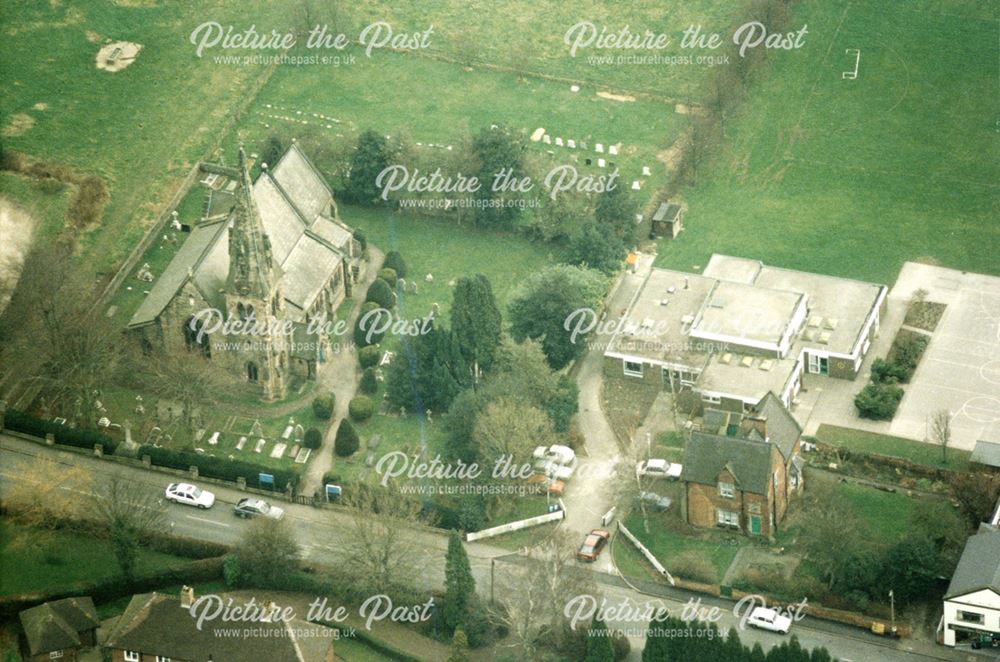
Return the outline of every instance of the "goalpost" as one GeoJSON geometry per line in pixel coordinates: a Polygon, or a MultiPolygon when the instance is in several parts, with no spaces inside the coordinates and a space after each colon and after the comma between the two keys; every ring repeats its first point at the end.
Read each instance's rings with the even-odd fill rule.
{"type": "Polygon", "coordinates": [[[853,80],[857,78],[860,60],[860,49],[846,49],[844,53],[855,56],[855,63],[853,71],[846,71],[842,73],[842,79],[853,80]]]}

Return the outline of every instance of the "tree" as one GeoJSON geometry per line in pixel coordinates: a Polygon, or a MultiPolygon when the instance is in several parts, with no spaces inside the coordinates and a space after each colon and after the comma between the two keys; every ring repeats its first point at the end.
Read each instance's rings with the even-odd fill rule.
{"type": "Polygon", "coordinates": [[[350,421],[345,419],[340,422],[335,438],[334,448],[336,455],[343,457],[347,457],[354,454],[358,449],[360,445],[360,440],[356,431],[350,421]]]}
{"type": "Polygon", "coordinates": [[[507,227],[513,225],[522,210],[515,204],[508,204],[517,200],[518,194],[511,192],[493,190],[495,179],[503,173],[509,175],[509,181],[519,180],[525,176],[524,165],[525,146],[522,140],[506,127],[483,128],[474,138],[472,144],[473,152],[478,162],[478,176],[481,186],[474,196],[485,203],[477,207],[476,218],[477,224],[489,227],[507,227]]]}
{"type": "Polygon", "coordinates": [[[856,563],[857,558],[862,552],[867,535],[867,525],[845,502],[834,486],[824,483],[814,483],[803,497],[805,509],[804,520],[807,524],[802,536],[804,549],[830,590],[834,589],[856,563]]]}
{"type": "Polygon", "coordinates": [[[333,413],[335,405],[335,394],[327,392],[317,395],[312,402],[312,409],[317,418],[324,420],[330,419],[333,413]]]}
{"type": "Polygon", "coordinates": [[[556,441],[550,419],[538,408],[513,400],[502,398],[488,404],[477,418],[473,432],[473,438],[482,460],[490,465],[504,457],[508,457],[517,464],[530,461],[532,450],[537,446],[548,446],[556,441]]]}
{"type": "Polygon", "coordinates": [[[387,252],[382,266],[385,268],[390,268],[394,270],[399,278],[405,278],[407,273],[407,266],[400,252],[395,250],[387,252]]]}
{"type": "Polygon", "coordinates": [[[371,418],[374,412],[374,405],[371,399],[365,395],[360,395],[353,397],[349,404],[349,414],[352,420],[362,422],[371,418]]]}
{"type": "Polygon", "coordinates": [[[540,344],[532,340],[516,343],[509,339],[502,342],[497,352],[496,365],[486,384],[480,390],[491,398],[502,397],[520,399],[545,411],[552,420],[556,432],[567,432],[569,424],[578,407],[578,389],[574,381],[553,371],[548,365],[540,344]]]}
{"type": "Polygon", "coordinates": [[[475,583],[466,551],[459,533],[453,530],[450,534],[446,557],[445,576],[445,593],[443,601],[442,614],[446,627],[460,632],[466,621],[466,616],[475,598],[475,583]]]}
{"type": "Polygon", "coordinates": [[[951,438],[951,413],[947,410],[937,410],[931,415],[930,422],[930,437],[932,442],[941,446],[942,452],[942,462],[947,464],[947,448],[951,438]]]}
{"type": "Polygon", "coordinates": [[[350,198],[359,204],[370,206],[382,203],[381,190],[377,184],[378,176],[391,164],[392,156],[392,150],[385,136],[372,130],[366,130],[359,136],[357,146],[351,161],[350,176],[348,187],[348,191],[350,198]]]}
{"type": "Polygon", "coordinates": [[[973,472],[960,473],[954,472],[949,480],[953,497],[959,504],[960,509],[967,519],[972,528],[977,528],[981,522],[989,520],[995,511],[1000,495],[1000,474],[993,474],[973,472]]]}
{"type": "Polygon", "coordinates": [[[311,449],[317,449],[321,447],[323,438],[322,434],[318,428],[310,428],[304,432],[303,447],[311,449]]]}
{"type": "Polygon", "coordinates": [[[375,394],[378,390],[378,381],[375,368],[371,367],[364,368],[360,382],[360,388],[362,392],[370,395],[375,394]]]}
{"type": "Polygon", "coordinates": [[[286,150],[286,148],[281,138],[275,134],[270,134],[266,140],[261,150],[261,163],[273,167],[277,164],[279,160],[286,150]]]}
{"type": "Polygon", "coordinates": [[[391,405],[423,414],[428,409],[439,412],[446,411],[455,397],[470,384],[470,372],[452,333],[439,327],[432,327],[428,332],[420,336],[403,338],[402,349],[390,364],[386,381],[386,393],[391,405]]]}
{"type": "Polygon", "coordinates": [[[615,662],[615,654],[612,637],[606,626],[596,614],[588,631],[586,654],[585,662],[615,662]]]}
{"type": "Polygon", "coordinates": [[[636,245],[638,238],[638,233],[635,218],[638,209],[636,200],[623,188],[618,185],[599,194],[594,214],[595,220],[603,231],[616,240],[619,250],[627,252],[636,245]]]}
{"type": "Polygon", "coordinates": [[[372,283],[367,292],[366,301],[375,303],[382,308],[389,310],[395,307],[395,295],[392,288],[383,280],[379,278],[372,283]]]}
{"type": "Polygon", "coordinates": [[[56,541],[50,533],[66,520],[82,518],[86,513],[86,501],[79,498],[78,493],[92,493],[93,481],[90,473],[74,464],[63,464],[48,458],[42,457],[17,468],[15,480],[5,480],[6,486],[3,502],[6,515],[23,524],[30,533],[17,536],[13,543],[30,548],[45,550],[56,541]]]}
{"type": "MultiPolygon", "coordinates": [[[[381,353],[378,349],[368,349],[369,346],[377,344],[381,342],[386,333],[380,329],[379,320],[381,315],[387,314],[387,309],[380,304],[373,301],[366,301],[361,307],[355,323],[354,334],[355,343],[361,348],[359,352],[359,361],[363,367],[368,367],[377,363],[381,353]],[[374,313],[380,310],[384,312],[374,313]]],[[[383,297],[384,291],[376,294],[383,297]]],[[[384,285],[384,281],[375,281],[384,285]]],[[[394,294],[390,293],[394,299],[394,294]]]]}
{"type": "Polygon", "coordinates": [[[854,403],[859,415],[863,418],[878,420],[891,420],[903,396],[903,390],[897,385],[890,383],[869,382],[855,397],[854,403]]]}
{"type": "Polygon", "coordinates": [[[895,543],[885,552],[882,562],[880,586],[887,586],[893,590],[897,599],[907,603],[930,593],[936,584],[937,578],[943,571],[938,549],[934,542],[922,536],[911,535],[895,543]]]}
{"type": "Polygon", "coordinates": [[[121,476],[114,476],[94,493],[91,500],[93,513],[102,528],[106,530],[118,565],[124,579],[130,583],[134,578],[140,545],[152,534],[162,530],[165,514],[161,499],[142,484],[128,480],[121,476]]]}
{"type": "Polygon", "coordinates": [[[469,662],[469,642],[462,628],[455,629],[449,656],[447,662],[469,662]]]}
{"type": "Polygon", "coordinates": [[[391,289],[395,290],[398,277],[394,269],[388,268],[379,269],[378,278],[384,281],[389,285],[391,289]]]}
{"type": "Polygon", "coordinates": [[[179,403],[182,410],[182,419],[187,429],[193,432],[196,426],[195,411],[198,406],[208,408],[218,402],[219,394],[229,386],[216,368],[207,360],[193,354],[182,355],[157,355],[152,357],[132,356],[141,380],[148,389],[161,398],[179,403]]]}
{"type": "Polygon", "coordinates": [[[514,294],[510,306],[511,332],[515,340],[520,341],[529,338],[540,341],[548,363],[554,370],[559,370],[586,351],[585,334],[575,337],[567,327],[571,314],[578,310],[593,308],[602,296],[605,285],[604,278],[595,271],[567,265],[556,265],[531,275],[514,294]]]}
{"type": "Polygon", "coordinates": [[[459,278],[455,287],[451,312],[452,328],[463,356],[472,369],[474,381],[478,381],[480,370],[489,371],[492,365],[494,356],[502,336],[502,317],[488,278],[481,273],[474,276],[459,278]]]}
{"type": "Polygon", "coordinates": [[[575,265],[588,266],[607,274],[614,273],[622,264],[624,256],[624,249],[622,243],[613,235],[609,235],[595,220],[589,220],[584,223],[573,237],[569,247],[567,262],[575,265]]]}
{"type": "Polygon", "coordinates": [[[245,530],[233,553],[238,560],[240,583],[265,588],[281,588],[282,580],[297,568],[300,555],[300,549],[288,520],[261,517],[253,520],[245,530]]]}
{"type": "Polygon", "coordinates": [[[394,587],[407,584],[413,576],[417,576],[420,559],[420,545],[411,524],[421,522],[420,505],[387,489],[359,489],[346,498],[348,505],[352,506],[350,535],[345,540],[349,565],[358,576],[360,588],[373,594],[386,593],[394,587]]]}

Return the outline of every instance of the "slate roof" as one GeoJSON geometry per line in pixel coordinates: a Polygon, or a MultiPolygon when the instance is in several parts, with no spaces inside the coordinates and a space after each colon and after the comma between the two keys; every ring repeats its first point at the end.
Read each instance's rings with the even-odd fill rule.
{"type": "Polygon", "coordinates": [[[201,631],[196,627],[197,621],[186,609],[181,607],[179,598],[156,593],[148,593],[134,596],[107,639],[106,646],[110,648],[135,651],[145,654],[201,662],[245,662],[249,660],[266,660],[278,662],[321,662],[332,641],[333,630],[299,620],[287,622],[266,623],[258,622],[236,624],[216,619],[203,622],[201,631]],[[237,627],[252,626],[258,633],[252,636],[228,636],[228,630],[237,627]],[[298,636],[296,631],[308,627],[308,636],[298,636]]]}
{"type": "Polygon", "coordinates": [[[969,538],[953,575],[945,596],[946,600],[965,595],[984,589],[991,589],[1000,595],[1000,529],[983,523],[976,534],[969,538]]]}
{"type": "Polygon", "coordinates": [[[700,432],[694,432],[686,447],[681,481],[710,485],[717,485],[719,474],[726,468],[735,477],[737,488],[743,491],[766,496],[771,473],[771,445],[766,442],[739,437],[730,437],[700,432]]]}
{"type": "Polygon", "coordinates": [[[21,612],[19,617],[27,639],[30,654],[37,655],[79,646],[81,641],[78,633],[99,627],[100,622],[92,600],[88,597],[74,597],[43,604],[21,612]]]}
{"type": "Polygon", "coordinates": [[[294,141],[291,146],[272,170],[274,179],[287,194],[307,224],[312,224],[321,213],[325,213],[333,199],[332,193],[318,171],[294,141]]]}
{"type": "Polygon", "coordinates": [[[758,413],[766,419],[767,434],[772,443],[776,445],[786,461],[792,453],[795,444],[801,435],[802,429],[798,423],[781,401],[774,393],[768,392],[757,406],[758,413]]]}

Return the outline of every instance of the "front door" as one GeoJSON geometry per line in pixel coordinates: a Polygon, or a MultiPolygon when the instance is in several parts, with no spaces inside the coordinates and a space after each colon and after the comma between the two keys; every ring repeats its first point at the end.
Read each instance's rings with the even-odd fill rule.
{"type": "Polygon", "coordinates": [[[749,517],[750,523],[750,533],[753,535],[761,535],[761,520],[760,516],[752,515],[749,517]]]}

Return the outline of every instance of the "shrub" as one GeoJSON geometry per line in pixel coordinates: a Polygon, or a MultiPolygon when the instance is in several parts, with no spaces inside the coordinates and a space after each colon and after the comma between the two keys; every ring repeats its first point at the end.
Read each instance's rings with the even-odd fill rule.
{"type": "Polygon", "coordinates": [[[692,581],[712,584],[718,582],[718,575],[714,566],[706,559],[693,552],[685,552],[677,556],[672,563],[671,572],[673,575],[692,581]]]}
{"type": "Polygon", "coordinates": [[[17,410],[8,410],[5,415],[5,428],[43,438],[49,433],[53,433],[56,444],[82,448],[91,449],[97,444],[102,444],[105,454],[112,454],[116,451],[118,443],[107,435],[95,429],[89,428],[73,428],[38,418],[17,410]]]}
{"type": "Polygon", "coordinates": [[[873,382],[878,383],[891,384],[905,381],[908,377],[906,368],[894,362],[888,361],[877,357],[873,362],[871,369],[871,378],[873,382]]]}
{"type": "Polygon", "coordinates": [[[613,636],[614,656],[615,662],[620,662],[628,658],[631,652],[631,645],[629,640],[621,630],[615,630],[613,636]]]}
{"type": "Polygon", "coordinates": [[[363,393],[371,395],[376,393],[378,389],[378,383],[375,367],[368,367],[363,372],[360,382],[360,388],[363,393]]]}
{"type": "Polygon", "coordinates": [[[364,233],[359,229],[355,229],[353,232],[354,239],[360,244],[362,251],[366,250],[367,246],[367,239],[364,233]]]}
{"type": "Polygon", "coordinates": [[[394,250],[387,253],[383,265],[384,268],[390,268],[394,270],[399,278],[406,278],[407,268],[405,262],[399,252],[394,250]]]}
{"type": "Polygon", "coordinates": [[[865,386],[855,398],[854,402],[860,417],[877,420],[891,420],[903,396],[903,390],[894,384],[872,382],[865,386]]]}
{"type": "Polygon", "coordinates": [[[315,415],[322,420],[327,420],[332,416],[335,405],[335,395],[332,393],[323,393],[314,398],[312,404],[312,408],[315,415]]]}
{"type": "MultiPolygon", "coordinates": [[[[355,323],[354,336],[355,343],[360,347],[364,347],[369,345],[378,344],[384,336],[384,332],[374,332],[380,320],[379,315],[370,315],[373,311],[386,310],[384,306],[372,301],[367,301],[361,306],[358,317],[355,323]]],[[[378,280],[376,282],[385,286],[384,281],[378,280]]]]}
{"type": "Polygon", "coordinates": [[[352,419],[358,422],[368,420],[374,414],[374,405],[371,399],[365,395],[358,395],[351,400],[349,404],[349,413],[352,419]]]}
{"type": "Polygon", "coordinates": [[[368,290],[366,298],[366,302],[374,302],[383,308],[392,309],[395,304],[395,295],[389,285],[383,280],[379,278],[372,283],[368,290]]]}
{"type": "Polygon", "coordinates": [[[343,457],[347,457],[355,453],[358,449],[360,445],[360,439],[352,424],[347,420],[343,420],[340,425],[336,434],[334,447],[336,455],[343,457]]]}
{"type": "Polygon", "coordinates": [[[372,368],[378,364],[381,356],[381,351],[376,345],[369,345],[361,348],[358,352],[359,362],[362,368],[372,368]]]}
{"type": "MultiPolygon", "coordinates": [[[[185,470],[192,466],[198,466],[200,476],[236,482],[236,477],[244,477],[248,487],[261,488],[258,477],[261,472],[271,474],[275,480],[274,490],[284,491],[289,485],[293,487],[298,483],[298,472],[293,469],[275,469],[240,460],[201,454],[191,451],[171,449],[146,445],[139,448],[139,456],[148,455],[153,465],[185,470]]],[[[264,485],[265,489],[271,486],[264,485]]]]}
{"type": "Polygon", "coordinates": [[[386,282],[393,290],[395,290],[398,277],[396,271],[390,268],[384,268],[379,271],[378,278],[386,282]]]}
{"type": "Polygon", "coordinates": [[[894,341],[890,353],[891,360],[900,366],[906,372],[906,377],[903,381],[908,381],[912,375],[929,341],[927,336],[917,333],[904,330],[899,332],[894,341]]]}
{"type": "Polygon", "coordinates": [[[312,449],[318,449],[322,444],[323,437],[321,431],[315,428],[309,428],[305,433],[303,441],[303,445],[307,448],[312,449]]]}
{"type": "Polygon", "coordinates": [[[241,580],[241,571],[239,559],[235,554],[230,554],[225,556],[223,563],[223,575],[226,586],[231,588],[240,586],[241,580]]]}

